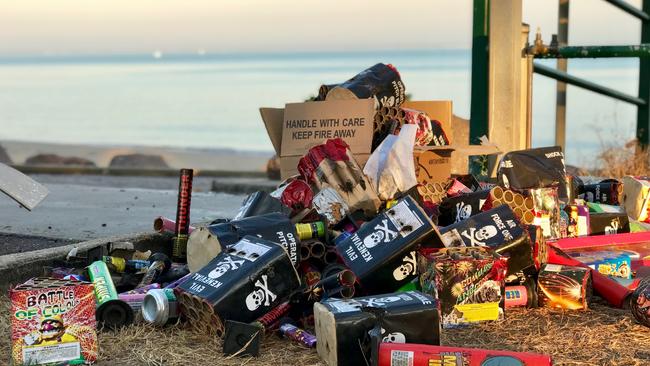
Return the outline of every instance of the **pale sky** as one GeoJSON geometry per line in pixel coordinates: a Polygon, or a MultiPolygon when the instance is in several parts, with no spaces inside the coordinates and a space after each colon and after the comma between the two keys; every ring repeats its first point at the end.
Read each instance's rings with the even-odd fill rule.
{"type": "MultiPolygon", "coordinates": [[[[444,48],[471,48],[472,0],[466,0],[231,0],[0,0],[0,56],[56,54],[98,54],[147,53],[157,50],[172,53],[193,53],[202,48],[209,53],[240,52],[265,52],[444,48]]],[[[576,45],[599,44],[633,44],[639,42],[640,22],[602,0],[571,0],[570,43],[576,45]]],[[[523,21],[529,23],[533,32],[540,25],[547,43],[557,28],[557,0],[524,0],[523,21]]],[[[632,5],[640,6],[641,0],[628,0],[632,5]]]]}

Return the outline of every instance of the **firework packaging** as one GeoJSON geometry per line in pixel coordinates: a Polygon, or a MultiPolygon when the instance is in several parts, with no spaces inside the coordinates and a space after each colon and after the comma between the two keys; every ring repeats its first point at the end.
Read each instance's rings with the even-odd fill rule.
{"type": "Polygon", "coordinates": [[[416,248],[420,241],[426,236],[436,230],[424,211],[410,196],[406,196],[394,206],[378,215],[371,221],[365,224],[357,231],[348,238],[336,245],[337,250],[345,265],[352,270],[357,277],[362,288],[369,293],[380,293],[384,291],[394,291],[411,280],[416,276],[416,248]]]}
{"type": "MultiPolygon", "coordinates": [[[[153,228],[156,232],[162,233],[166,232],[170,232],[175,233],[176,223],[174,220],[161,216],[159,216],[154,219],[153,228]]],[[[192,226],[189,226],[188,231],[189,235],[196,228],[192,226]]]]}
{"type": "Polygon", "coordinates": [[[188,318],[193,327],[198,330],[203,330],[207,327],[221,335],[223,334],[223,321],[228,320],[243,322],[253,321],[287,299],[300,285],[300,279],[286,250],[279,244],[253,236],[246,236],[239,241],[226,249],[204,267],[175,288],[176,296],[183,312],[188,318]]]}
{"type": "Polygon", "coordinates": [[[618,205],[622,203],[621,199],[623,192],[623,184],[616,180],[612,179],[608,179],[595,184],[578,185],[578,198],[583,199],[588,202],[596,203],[600,203],[612,205],[618,205]]]}
{"type": "Polygon", "coordinates": [[[27,365],[48,364],[65,365],[96,362],[98,353],[95,314],[95,298],[92,284],[86,282],[61,280],[52,278],[34,278],[10,290],[9,295],[11,302],[11,357],[14,365],[27,365]]]}
{"type": "Polygon", "coordinates": [[[317,340],[317,350],[319,355],[328,366],[359,365],[364,365],[364,352],[369,351],[368,332],[375,326],[376,320],[372,314],[362,311],[362,307],[378,307],[384,309],[382,340],[386,342],[397,342],[402,343],[409,342],[436,345],[440,344],[440,318],[437,302],[434,298],[416,291],[403,292],[347,299],[330,299],[314,304],[315,327],[317,340]]]}
{"type": "Polygon", "coordinates": [[[359,164],[363,165],[371,152],[371,147],[373,135],[373,123],[375,112],[374,99],[360,99],[358,100],[332,100],[317,102],[294,103],[286,104],[284,109],[268,108],[260,108],[260,112],[271,142],[280,161],[281,178],[286,179],[297,174],[297,166],[300,159],[309,148],[324,143],[327,139],[343,138],[350,147],[351,152],[359,164]]]}
{"type": "Polygon", "coordinates": [[[299,179],[295,179],[282,188],[282,192],[280,194],[280,199],[282,203],[293,210],[293,214],[297,214],[300,210],[311,208],[314,194],[310,186],[304,181],[299,179]]]}
{"type": "Polygon", "coordinates": [[[310,148],[307,154],[301,158],[298,164],[298,170],[304,179],[314,187],[317,192],[325,188],[333,188],[347,205],[351,212],[362,210],[366,215],[371,217],[375,215],[381,203],[375,191],[353,156],[348,145],[344,140],[338,138],[328,140],[323,144],[310,148]]]}
{"type": "Polygon", "coordinates": [[[215,257],[206,256],[205,252],[194,250],[193,246],[200,248],[206,246],[217,246],[221,249],[212,249],[208,251],[218,253],[231,245],[236,243],[247,235],[254,235],[267,240],[282,244],[288,252],[293,263],[298,264],[300,257],[298,235],[295,224],[284,214],[275,212],[257,216],[248,217],[238,220],[208,225],[207,228],[208,232],[203,234],[206,240],[199,240],[204,238],[199,232],[192,235],[192,239],[188,244],[191,254],[188,259],[188,263],[192,272],[195,272],[215,257]]]}
{"type": "Polygon", "coordinates": [[[291,322],[286,322],[279,326],[279,331],[283,336],[300,344],[308,348],[312,348],[316,346],[317,342],[317,338],[312,334],[304,330],[299,328],[291,322]]]}
{"type": "Polygon", "coordinates": [[[546,264],[540,271],[538,277],[538,297],[540,306],[573,310],[587,309],[592,290],[591,285],[590,270],[580,267],[550,264],[546,264]]]}
{"type": "Polygon", "coordinates": [[[526,197],[521,194],[511,190],[503,188],[499,186],[496,186],[489,189],[488,197],[482,207],[482,211],[486,211],[501,205],[508,205],[522,222],[529,225],[534,223],[535,217],[535,209],[534,202],[532,197],[526,197]]]}
{"type": "Polygon", "coordinates": [[[640,323],[650,328],[650,277],[645,277],[639,284],[637,288],[632,295],[630,299],[630,307],[634,317],[640,323]]]}
{"type": "Polygon", "coordinates": [[[643,222],[650,222],[650,180],[646,177],[639,177],[625,176],[622,180],[624,187],[623,201],[622,204],[624,207],[628,216],[635,220],[643,222]]]}
{"type": "Polygon", "coordinates": [[[291,215],[291,209],[283,204],[281,201],[271,196],[267,192],[259,191],[248,196],[244,201],[237,214],[233,218],[233,220],[238,220],[249,217],[262,215],[270,213],[281,213],[287,216],[291,215]]]}
{"type": "MultiPolygon", "coordinates": [[[[414,138],[415,138],[415,143],[419,146],[426,146],[430,144],[433,140],[434,136],[433,135],[432,126],[430,118],[424,112],[408,108],[402,108],[403,113],[406,114],[404,118],[406,125],[412,125],[415,127],[416,131],[414,138]]],[[[404,127],[403,125],[400,130],[400,134],[404,127]]]]}
{"type": "Polygon", "coordinates": [[[190,210],[192,190],[193,174],[193,169],[180,169],[179,187],[175,232],[172,257],[177,261],[185,259],[187,250],[187,242],[189,233],[190,219],[190,210]]]}
{"type": "Polygon", "coordinates": [[[566,226],[565,235],[561,235],[564,237],[577,237],[589,235],[590,231],[590,214],[587,206],[579,205],[566,205],[561,212],[561,218],[564,222],[566,226]]]}
{"type": "Polygon", "coordinates": [[[505,286],[505,308],[514,307],[522,307],[533,308],[538,306],[538,302],[536,281],[532,277],[527,277],[521,284],[512,286],[505,286]]]}
{"type": "Polygon", "coordinates": [[[394,107],[400,106],[405,100],[405,88],[399,73],[393,65],[389,64],[378,63],[354,76],[354,77],[336,86],[327,92],[326,96],[326,100],[331,100],[362,99],[373,98],[379,106],[394,107]]]}
{"type": "Polygon", "coordinates": [[[88,268],[89,277],[93,283],[96,302],[96,319],[104,326],[111,329],[117,328],[131,324],[134,318],[133,310],[128,304],[119,299],[117,292],[109,271],[105,263],[101,261],[95,261],[88,268]]]}
{"type": "Polygon", "coordinates": [[[382,142],[371,155],[363,169],[363,173],[367,176],[369,181],[381,200],[385,201],[397,197],[400,193],[405,192],[417,184],[414,163],[412,156],[416,127],[411,125],[406,125],[401,130],[399,136],[391,135],[387,137],[382,142]]]}
{"type": "Polygon", "coordinates": [[[554,187],[550,187],[548,188],[540,188],[528,190],[528,194],[532,197],[535,210],[535,218],[533,224],[542,227],[545,238],[556,239],[561,237],[560,203],[558,195],[558,188],[554,187]]]}
{"type": "Polygon", "coordinates": [[[440,304],[443,327],[450,327],[477,322],[502,319],[504,315],[504,290],[507,265],[506,259],[482,247],[470,248],[446,248],[435,252],[423,253],[419,260],[420,283],[424,292],[432,295],[437,294],[440,304]]]}
{"type": "Polygon", "coordinates": [[[564,162],[564,156],[560,146],[539,148],[508,152],[504,155],[499,164],[497,175],[499,185],[509,189],[522,190],[552,187],[560,187],[560,197],[566,198],[568,195],[568,188],[566,185],[566,172],[564,162]]]}
{"type": "Polygon", "coordinates": [[[482,208],[488,197],[489,191],[480,191],[471,193],[461,194],[454,197],[448,197],[442,200],[439,207],[440,213],[438,217],[438,224],[441,226],[446,226],[461,222],[476,214],[480,213],[482,208]]]}
{"type": "Polygon", "coordinates": [[[552,366],[553,364],[550,356],[530,353],[454,347],[424,345],[420,344],[402,344],[380,343],[377,361],[371,366],[479,366],[552,366]]]}
{"type": "Polygon", "coordinates": [[[631,253],[623,251],[590,251],[586,252],[578,252],[570,253],[573,257],[585,264],[590,268],[593,269],[606,276],[623,278],[627,279],[631,279],[632,277],[631,253]]]}
{"type": "Polygon", "coordinates": [[[608,213],[604,212],[602,213],[591,213],[589,219],[589,235],[609,235],[625,233],[630,233],[630,226],[629,217],[624,213],[608,213]]]}

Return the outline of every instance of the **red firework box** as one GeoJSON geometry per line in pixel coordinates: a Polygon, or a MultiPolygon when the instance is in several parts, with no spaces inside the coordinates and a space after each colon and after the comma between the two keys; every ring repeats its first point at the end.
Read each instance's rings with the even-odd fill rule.
{"type": "Polygon", "coordinates": [[[33,278],[9,291],[11,301],[12,345],[12,359],[14,365],[76,365],[96,362],[98,353],[98,346],[96,330],[94,288],[92,284],[79,281],[44,278],[33,278]]]}
{"type": "Polygon", "coordinates": [[[442,324],[445,329],[478,322],[499,320],[504,318],[505,298],[505,277],[507,269],[507,258],[501,256],[484,247],[458,247],[431,251],[427,249],[421,249],[418,264],[422,291],[439,299],[441,310],[442,324]]]}

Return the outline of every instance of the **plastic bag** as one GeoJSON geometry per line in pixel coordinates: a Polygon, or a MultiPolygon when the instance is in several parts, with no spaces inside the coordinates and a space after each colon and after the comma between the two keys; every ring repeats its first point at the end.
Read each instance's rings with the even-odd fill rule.
{"type": "Polygon", "coordinates": [[[417,185],[413,155],[413,151],[417,129],[416,125],[407,124],[402,127],[399,136],[389,135],[370,156],[364,168],[363,172],[368,178],[372,186],[379,196],[381,200],[387,200],[395,198],[398,193],[404,192],[416,185],[417,185]]]}

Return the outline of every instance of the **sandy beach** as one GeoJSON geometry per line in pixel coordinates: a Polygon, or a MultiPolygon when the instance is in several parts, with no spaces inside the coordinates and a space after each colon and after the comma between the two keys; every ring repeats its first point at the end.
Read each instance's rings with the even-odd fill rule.
{"type": "Polygon", "coordinates": [[[0,141],[0,146],[4,147],[14,164],[22,165],[27,158],[39,154],[54,154],[66,157],[79,157],[91,160],[99,167],[108,167],[112,158],[117,155],[130,154],[160,155],[172,169],[189,168],[207,170],[236,171],[246,172],[265,171],[268,159],[272,156],[274,152],[261,152],[241,151],[230,149],[207,149],[143,146],[93,145],[48,143],[15,141],[0,141]]]}

